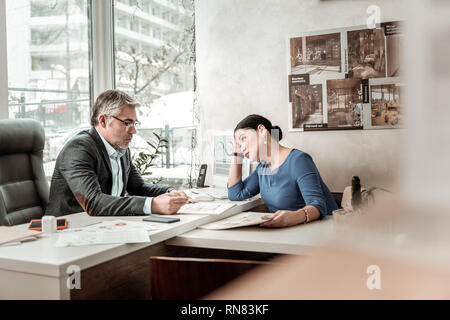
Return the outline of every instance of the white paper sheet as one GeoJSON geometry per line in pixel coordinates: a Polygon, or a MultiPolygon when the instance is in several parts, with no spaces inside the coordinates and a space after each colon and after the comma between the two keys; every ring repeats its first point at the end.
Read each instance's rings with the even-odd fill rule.
{"type": "MultiPolygon", "coordinates": [[[[98,224],[90,225],[78,229],[89,230],[96,230],[100,231],[109,230],[128,230],[136,228],[143,228],[148,231],[157,230],[154,224],[151,224],[147,222],[137,221],[131,221],[120,219],[105,221],[98,224]]],[[[71,230],[77,230],[75,229],[68,229],[67,232],[71,230]]]]}
{"type": "Polygon", "coordinates": [[[82,228],[69,229],[59,233],[59,236],[55,246],[59,247],[104,244],[139,243],[145,243],[150,242],[149,231],[156,229],[144,222],[138,222],[122,220],[114,220],[112,221],[107,221],[82,228]]]}
{"type": "Polygon", "coordinates": [[[222,189],[209,187],[208,188],[194,189],[188,189],[183,191],[194,201],[201,195],[206,195],[211,197],[211,202],[215,199],[228,199],[228,192],[226,189],[222,189]]]}
{"type": "Polygon", "coordinates": [[[212,202],[204,203],[206,202],[203,202],[199,203],[187,204],[183,206],[182,206],[178,212],[178,214],[206,214],[215,215],[220,214],[224,212],[235,205],[234,203],[224,203],[212,202]]]}
{"type": "Polygon", "coordinates": [[[273,214],[269,213],[251,212],[244,212],[239,214],[226,218],[222,220],[200,226],[199,228],[206,229],[216,230],[227,229],[246,226],[258,225],[273,218],[273,214]]]}

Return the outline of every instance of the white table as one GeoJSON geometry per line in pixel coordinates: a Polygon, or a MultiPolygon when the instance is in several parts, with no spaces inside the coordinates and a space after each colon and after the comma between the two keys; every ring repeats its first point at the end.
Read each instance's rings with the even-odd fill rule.
{"type": "MultiPolygon", "coordinates": [[[[108,285],[120,271],[124,274],[137,272],[132,264],[137,264],[133,253],[141,255],[140,259],[147,259],[146,252],[152,252],[151,249],[166,240],[196,228],[200,225],[218,220],[243,211],[249,210],[261,203],[261,199],[256,198],[251,200],[236,202],[236,205],[220,215],[177,215],[181,221],[169,224],[148,222],[159,229],[149,232],[151,243],[133,244],[96,245],[73,247],[55,247],[57,234],[42,237],[35,241],[24,243],[18,246],[0,247],[0,299],[70,299],[73,294],[66,284],[68,277],[67,268],[74,265],[79,267],[81,271],[81,278],[85,275],[89,276],[90,282],[103,277],[103,284],[108,285]],[[120,262],[115,265],[108,263],[116,260],[120,262]],[[93,270],[90,275],[87,271],[84,270],[93,270]]],[[[96,222],[119,219],[141,221],[144,217],[90,217],[85,212],[66,216],[69,222],[69,227],[82,227],[96,222]]],[[[141,269],[148,269],[147,265],[141,264],[141,269]]],[[[28,225],[21,225],[16,228],[26,228],[28,225]]],[[[143,270],[141,275],[148,271],[143,270]]],[[[229,200],[221,200],[222,203],[229,200]]]]}
{"type": "Polygon", "coordinates": [[[224,230],[215,230],[197,229],[177,236],[164,242],[168,245],[230,250],[271,253],[288,254],[298,254],[302,255],[307,254],[315,247],[321,246],[335,235],[333,217],[329,216],[321,220],[287,228],[262,228],[258,226],[247,227],[224,230]]]}

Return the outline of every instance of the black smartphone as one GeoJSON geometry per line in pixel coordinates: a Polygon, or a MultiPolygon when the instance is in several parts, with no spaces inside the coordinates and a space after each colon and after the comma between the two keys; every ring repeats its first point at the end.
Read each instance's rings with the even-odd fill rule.
{"type": "Polygon", "coordinates": [[[202,164],[200,168],[199,175],[197,181],[197,186],[198,188],[202,188],[205,187],[204,184],[205,179],[206,175],[207,168],[207,164],[202,164]]]}
{"type": "Polygon", "coordinates": [[[175,217],[157,216],[151,215],[143,219],[143,221],[152,222],[171,223],[180,221],[180,219],[175,217]]]}

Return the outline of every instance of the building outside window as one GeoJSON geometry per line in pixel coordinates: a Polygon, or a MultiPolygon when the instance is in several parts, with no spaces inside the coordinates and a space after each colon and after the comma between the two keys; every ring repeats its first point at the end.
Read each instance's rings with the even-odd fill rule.
{"type": "Polygon", "coordinates": [[[160,10],[159,6],[155,5],[152,9],[152,15],[156,17],[160,17],[160,10]]]}
{"type": "MultiPolygon", "coordinates": [[[[142,104],[137,113],[142,125],[135,137],[132,147],[132,155],[145,150],[154,132],[169,141],[168,146],[157,160],[152,177],[164,177],[172,185],[180,185],[192,180],[192,156],[195,145],[197,128],[194,111],[194,0],[175,0],[171,1],[149,0],[114,0],[114,26],[115,86],[137,98],[142,104]],[[160,19],[162,11],[171,22],[160,19]]],[[[65,142],[81,130],[90,127],[90,84],[92,79],[89,57],[90,47],[88,11],[91,0],[5,0],[6,6],[8,80],[8,110],[10,118],[34,118],[44,126],[46,137],[44,155],[44,167],[47,178],[51,178],[56,158],[65,142]]]]}
{"type": "Polygon", "coordinates": [[[10,118],[32,118],[37,120],[44,126],[46,137],[44,155],[44,168],[48,178],[53,174],[54,162],[65,141],[81,129],[89,126],[90,109],[89,92],[90,88],[88,20],[87,11],[88,0],[6,0],[7,51],[8,71],[8,109],[10,118]]]}
{"type": "Polygon", "coordinates": [[[147,141],[153,138],[153,131],[169,141],[169,146],[156,161],[157,167],[152,168],[152,177],[164,177],[168,181],[162,181],[174,185],[181,185],[193,178],[190,170],[192,162],[193,143],[196,133],[196,125],[194,111],[194,51],[192,47],[194,36],[194,9],[193,0],[158,1],[150,0],[140,0],[133,4],[125,0],[115,0],[114,7],[114,17],[126,16],[132,21],[139,21],[141,25],[141,32],[145,37],[134,37],[130,31],[119,28],[117,18],[115,22],[115,69],[116,87],[127,92],[137,98],[141,102],[141,106],[138,110],[138,117],[142,124],[131,144],[132,154],[136,155],[140,152],[148,149],[147,141]],[[163,19],[171,19],[173,23],[161,20],[161,13],[163,19]]]}
{"type": "Polygon", "coordinates": [[[140,31],[139,30],[139,21],[133,18],[130,21],[130,30],[136,32],[140,31]]]}
{"type": "Polygon", "coordinates": [[[161,31],[159,27],[156,27],[152,29],[153,37],[156,39],[160,40],[161,38],[161,31]]]}
{"type": "Polygon", "coordinates": [[[128,18],[124,16],[120,15],[118,15],[114,18],[116,19],[116,24],[118,27],[128,29],[128,18]]]}
{"type": "Polygon", "coordinates": [[[150,36],[151,34],[151,28],[150,24],[142,23],[141,26],[141,33],[146,36],[150,36]]]}

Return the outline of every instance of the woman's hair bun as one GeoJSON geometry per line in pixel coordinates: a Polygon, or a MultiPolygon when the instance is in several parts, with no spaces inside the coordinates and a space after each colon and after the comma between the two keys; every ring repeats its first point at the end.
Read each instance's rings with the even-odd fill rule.
{"type": "Polygon", "coordinates": [[[270,133],[272,135],[271,129],[272,130],[278,130],[278,141],[282,139],[282,131],[280,127],[278,126],[272,126],[272,123],[266,118],[260,115],[255,114],[251,114],[239,122],[234,130],[234,132],[235,132],[240,129],[250,129],[257,130],[259,125],[263,125],[270,133]]]}
{"type": "Polygon", "coordinates": [[[272,130],[278,130],[278,141],[282,140],[282,136],[283,137],[281,128],[278,126],[274,126],[273,125],[272,130]]]}

